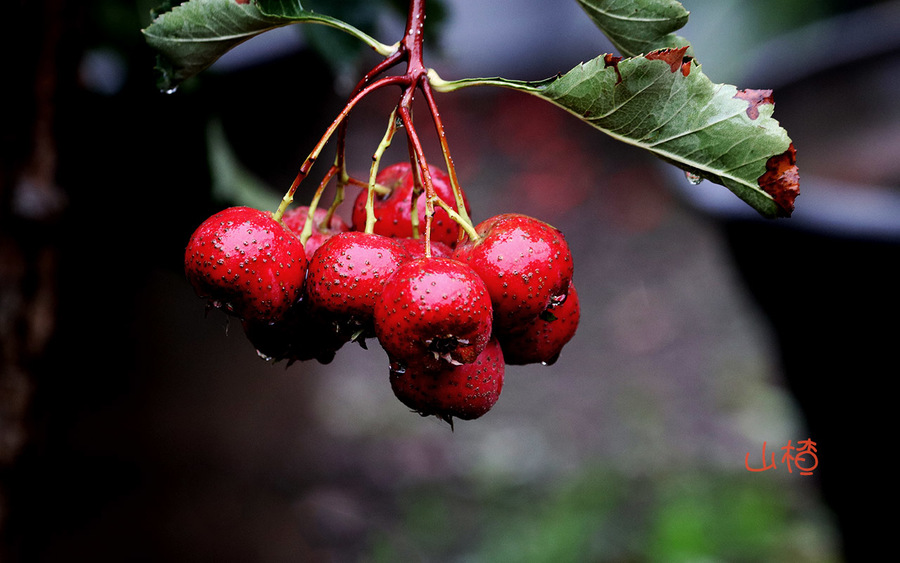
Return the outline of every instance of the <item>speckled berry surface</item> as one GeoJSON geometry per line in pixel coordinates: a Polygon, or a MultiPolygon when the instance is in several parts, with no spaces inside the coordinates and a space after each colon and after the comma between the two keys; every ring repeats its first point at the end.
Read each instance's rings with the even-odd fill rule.
{"type": "Polygon", "coordinates": [[[401,265],[389,279],[382,292],[382,297],[375,305],[375,333],[381,345],[390,356],[407,362],[422,362],[430,366],[439,366],[445,363],[472,363],[485,348],[492,334],[492,309],[491,300],[483,280],[467,265],[449,258],[425,257],[410,260],[401,265]]]}
{"type": "MultiPolygon", "coordinates": [[[[409,238],[401,237],[392,239],[407,251],[411,259],[414,258],[425,257],[425,238],[409,238]]],[[[453,249],[448,245],[439,241],[431,241],[431,255],[434,257],[452,257],[453,249]]]]}
{"type": "MultiPolygon", "coordinates": [[[[373,200],[373,210],[377,220],[374,227],[374,233],[400,238],[413,236],[411,199],[415,184],[412,168],[409,162],[403,162],[387,167],[380,171],[376,178],[377,183],[391,190],[389,194],[376,194],[373,200]]],[[[436,205],[432,223],[431,240],[440,242],[452,247],[456,245],[460,232],[459,226],[445,211],[436,205]]],[[[440,169],[429,166],[432,182],[437,196],[456,210],[456,202],[449,176],[440,169]]],[[[366,213],[367,189],[360,192],[355,201],[352,213],[352,225],[355,230],[363,231],[366,223],[366,213]]],[[[424,237],[426,199],[422,194],[417,200],[417,215],[419,222],[419,234],[424,237]]],[[[470,207],[463,192],[464,204],[468,214],[470,207]]]]}
{"type": "Polygon", "coordinates": [[[231,207],[215,214],[202,223],[191,236],[185,251],[185,270],[187,278],[199,296],[229,313],[247,319],[275,320],[284,314],[301,295],[307,268],[307,261],[304,250],[298,239],[272,218],[270,213],[247,207],[231,207]]]}
{"type": "Polygon", "coordinates": [[[386,280],[408,257],[407,253],[390,238],[381,235],[350,231],[333,235],[323,243],[310,259],[306,293],[311,307],[326,310],[336,315],[351,316],[362,322],[371,321],[376,303],[379,299],[386,280]]]}
{"type": "Polygon", "coordinates": [[[490,218],[476,225],[479,240],[466,239],[455,248],[453,257],[470,265],[486,283],[493,302],[495,330],[503,331],[513,330],[531,321],[554,303],[563,300],[574,271],[570,249],[562,233],[547,223],[525,215],[510,213],[490,218]]]}
{"type": "Polygon", "coordinates": [[[395,396],[405,405],[422,416],[436,416],[452,424],[453,418],[468,420],[477,419],[490,411],[499,399],[504,383],[505,366],[501,347],[496,339],[492,339],[474,362],[458,366],[448,365],[439,370],[428,369],[420,364],[404,362],[392,359],[390,365],[390,383],[395,396]]]}
{"type": "Polygon", "coordinates": [[[503,333],[500,337],[506,363],[511,365],[540,364],[551,365],[557,361],[564,347],[575,335],[580,319],[580,301],[574,283],[570,282],[565,300],[561,303],[551,308],[513,332],[503,333]]]}
{"type": "MultiPolygon", "coordinates": [[[[324,224],[328,217],[328,208],[317,207],[314,212],[313,223],[310,236],[306,241],[304,248],[307,256],[311,256],[326,239],[336,233],[349,231],[350,227],[338,213],[333,213],[328,224],[324,224]]],[[[290,209],[284,213],[282,220],[283,225],[300,237],[308,219],[309,206],[298,206],[290,209]]]]}

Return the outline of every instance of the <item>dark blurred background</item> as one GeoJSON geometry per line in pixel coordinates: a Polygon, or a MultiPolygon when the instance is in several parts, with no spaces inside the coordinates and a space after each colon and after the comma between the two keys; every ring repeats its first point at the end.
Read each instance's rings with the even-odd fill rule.
{"type": "MultiPolygon", "coordinates": [[[[515,92],[475,88],[438,97],[455,162],[477,221],[507,210],[532,214],[561,228],[573,248],[582,313],[580,330],[554,366],[510,367],[498,406],[478,421],[448,425],[410,413],[391,393],[384,352],[346,346],[331,364],[272,365],[258,358],[237,325],[206,311],[183,277],[183,248],[194,227],[220,207],[243,202],[273,209],[358,76],[376,61],[370,53],[352,51],[331,30],[285,28],[250,41],[171,95],[156,90],[153,58],[141,36],[152,2],[13,0],[6,9],[7,32],[0,38],[7,58],[0,180],[0,552],[3,561],[851,561],[887,542],[872,508],[887,488],[877,455],[894,426],[882,379],[897,372],[892,351],[896,339],[900,124],[897,106],[900,15],[897,2],[689,0],[688,37],[708,77],[744,88],[775,88],[776,115],[797,146],[802,188],[792,220],[759,220],[722,186],[691,185],[680,172],[607,137],[548,104],[515,92]],[[779,448],[809,438],[817,443],[819,464],[811,477],[788,471],[779,448]],[[760,465],[763,445],[780,461],[772,471],[749,472],[760,465]]],[[[431,0],[428,62],[446,79],[480,75],[539,80],[613,49],[573,1],[431,0]]],[[[383,91],[351,114],[350,171],[363,176],[395,99],[383,91]]],[[[357,23],[388,44],[403,31],[403,2],[320,2],[309,4],[357,23]]],[[[422,121],[429,152],[437,150],[426,121],[422,121]]],[[[316,170],[298,200],[310,197],[316,170]]]]}

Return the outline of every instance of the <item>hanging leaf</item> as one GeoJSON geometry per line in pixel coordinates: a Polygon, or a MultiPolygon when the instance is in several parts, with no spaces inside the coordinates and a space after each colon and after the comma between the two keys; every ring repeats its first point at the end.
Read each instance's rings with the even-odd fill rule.
{"type": "Polygon", "coordinates": [[[689,13],[680,2],[673,0],[577,0],[581,6],[623,56],[630,57],[639,55],[663,48],[675,48],[688,46],[687,40],[673,33],[684,26],[688,20],[689,13]]]}
{"type": "MultiPolygon", "coordinates": [[[[627,59],[604,54],[562,75],[539,82],[514,81],[501,78],[443,81],[433,73],[430,80],[436,89],[446,91],[474,85],[496,85],[524,91],[554,103],[616,139],[644,149],[686,171],[692,178],[705,179],[724,185],[766,217],[790,216],[799,191],[795,149],[786,133],[772,117],[774,104],[769,90],[739,90],[734,86],[712,83],[693,59],[685,40],[672,34],[686,23],[688,12],[674,0],[577,0],[627,59]]],[[[365,42],[386,57],[397,47],[383,45],[348,23],[307,10],[298,0],[190,0],[158,16],[144,32],[149,44],[158,50],[164,76],[162,86],[167,90],[201,71],[234,46],[272,28],[295,23],[316,23],[338,28],[365,42]]]]}
{"type": "Polygon", "coordinates": [[[304,9],[298,0],[190,0],[169,11],[159,14],[143,32],[148,44],[159,53],[157,66],[161,73],[160,88],[164,90],[174,89],[184,81],[205,69],[234,47],[262,33],[278,27],[299,23],[317,23],[340,29],[361,40],[383,55],[389,54],[394,48],[380,43],[355,27],[340,20],[304,9]]]}
{"type": "Polygon", "coordinates": [[[739,91],[735,86],[712,83],[702,72],[699,64],[685,56],[686,47],[651,52],[644,56],[626,59],[609,55],[602,55],[557,77],[538,82],[513,81],[501,78],[474,79],[446,82],[432,73],[432,84],[438,91],[449,91],[468,86],[487,85],[507,87],[532,94],[558,105],[585,122],[618,140],[646,150],[693,175],[725,186],[766,217],[789,216],[793,210],[799,182],[793,146],[786,132],[772,116],[774,105],[769,91],[739,91]]]}

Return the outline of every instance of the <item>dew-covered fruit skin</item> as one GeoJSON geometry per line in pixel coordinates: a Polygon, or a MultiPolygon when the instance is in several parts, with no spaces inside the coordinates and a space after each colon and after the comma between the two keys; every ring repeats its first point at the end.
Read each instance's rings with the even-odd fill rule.
{"type": "Polygon", "coordinates": [[[262,320],[275,320],[285,313],[301,296],[308,264],[303,247],[298,238],[273,219],[270,213],[247,207],[231,207],[212,215],[197,228],[190,238],[185,251],[185,270],[187,278],[198,295],[207,300],[214,306],[243,319],[262,320]]]}
{"type": "Polygon", "coordinates": [[[390,383],[395,396],[405,405],[422,416],[435,416],[452,424],[452,419],[473,420],[482,416],[492,409],[499,399],[503,387],[505,367],[502,350],[497,339],[492,339],[474,362],[461,365],[446,364],[440,369],[430,369],[419,363],[403,362],[390,357],[390,383]]]}
{"type": "MultiPolygon", "coordinates": [[[[307,256],[311,257],[321,244],[328,238],[336,233],[349,231],[350,227],[340,215],[335,212],[328,220],[328,209],[317,207],[314,212],[311,233],[305,244],[304,248],[307,256]],[[327,219],[329,224],[324,224],[327,219]]],[[[308,219],[309,206],[299,206],[290,209],[283,214],[282,222],[287,228],[300,237],[308,219]]]]}
{"type": "MultiPolygon", "coordinates": [[[[416,239],[412,238],[401,238],[393,238],[396,243],[406,250],[409,255],[410,259],[422,257],[426,257],[425,243],[425,239],[421,238],[416,239]]],[[[431,251],[431,256],[438,257],[448,258],[452,257],[453,249],[446,244],[439,241],[431,241],[430,245],[431,251]]]]}
{"type": "Polygon", "coordinates": [[[565,300],[561,303],[549,309],[513,333],[505,333],[499,336],[506,363],[510,365],[542,364],[551,365],[557,361],[564,347],[575,335],[580,319],[580,301],[574,283],[570,282],[565,300]]]}
{"type": "Polygon", "coordinates": [[[439,367],[446,363],[472,363],[488,344],[492,333],[492,308],[490,296],[482,279],[467,265],[449,258],[421,257],[404,262],[387,281],[374,311],[375,333],[381,345],[390,357],[409,362],[421,362],[428,367],[439,367]]]}
{"type": "Polygon", "coordinates": [[[568,245],[561,231],[542,221],[522,214],[509,213],[493,216],[474,227],[479,236],[478,240],[467,239],[459,243],[454,250],[453,257],[470,265],[486,283],[493,302],[495,330],[502,332],[513,330],[529,322],[556,303],[563,300],[574,271],[572,256],[568,245]]]}
{"type": "MultiPolygon", "coordinates": [[[[373,209],[376,220],[374,227],[374,233],[392,237],[403,238],[413,236],[411,199],[415,185],[413,170],[409,162],[401,162],[382,169],[375,178],[377,183],[391,190],[389,194],[375,194],[373,200],[373,209]]],[[[456,245],[460,234],[460,227],[444,210],[435,204],[431,230],[431,240],[440,242],[452,247],[456,245]]],[[[436,195],[453,209],[458,208],[449,175],[438,168],[428,165],[436,195]]],[[[352,213],[352,229],[361,231],[365,228],[367,216],[365,208],[368,194],[364,188],[356,198],[352,213]]],[[[420,237],[425,235],[426,199],[422,193],[416,200],[420,237]]],[[[466,212],[471,211],[465,195],[460,189],[466,212]]]]}
{"type": "Polygon", "coordinates": [[[335,234],[327,239],[310,258],[306,289],[306,294],[313,309],[321,309],[339,317],[352,317],[361,323],[371,323],[376,303],[380,298],[385,282],[408,257],[407,253],[389,237],[354,231],[335,234]]]}

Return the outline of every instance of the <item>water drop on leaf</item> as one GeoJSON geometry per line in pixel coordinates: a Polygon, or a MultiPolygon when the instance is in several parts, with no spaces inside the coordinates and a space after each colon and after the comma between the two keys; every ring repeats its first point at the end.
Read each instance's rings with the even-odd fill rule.
{"type": "Polygon", "coordinates": [[[685,177],[689,183],[693,185],[697,185],[701,183],[703,179],[700,175],[687,171],[685,173],[685,177]]]}

